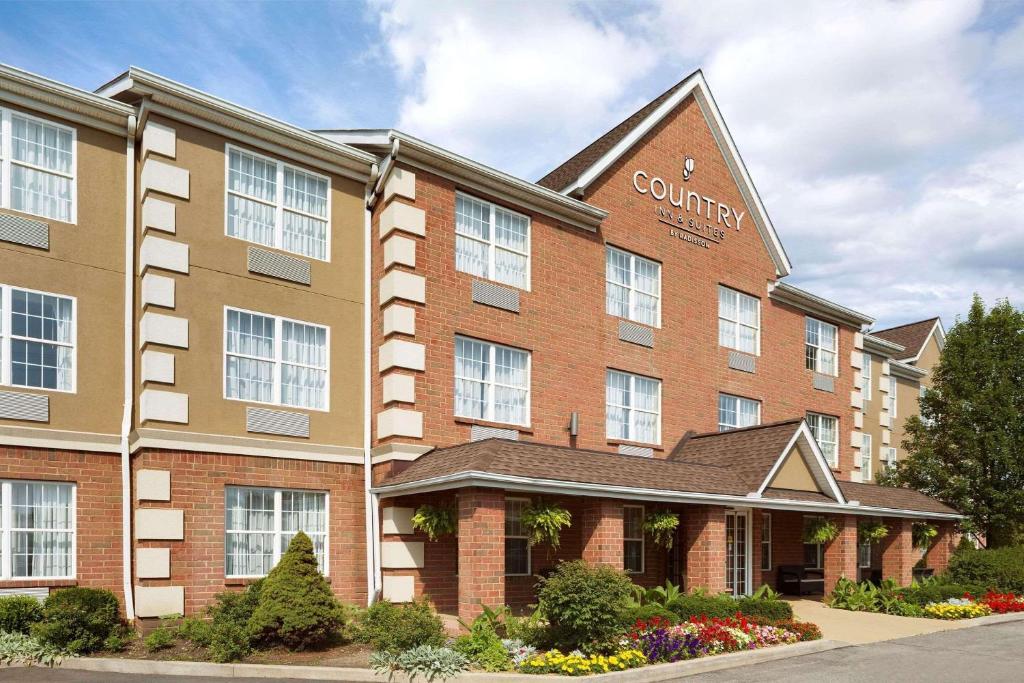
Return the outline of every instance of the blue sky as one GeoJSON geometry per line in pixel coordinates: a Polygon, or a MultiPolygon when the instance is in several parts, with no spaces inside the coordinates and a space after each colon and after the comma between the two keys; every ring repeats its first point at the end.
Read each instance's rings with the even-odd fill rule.
{"type": "Polygon", "coordinates": [[[972,291],[1024,305],[1024,86],[1024,3],[973,0],[821,2],[794,0],[769,6],[759,0],[586,3],[374,0],[367,2],[216,3],[212,2],[0,3],[0,61],[92,90],[134,64],[306,127],[396,127],[530,180],[535,179],[694,69],[702,68],[795,266],[791,281],[879,318],[878,327],[940,314],[947,324],[967,308],[972,291]]]}

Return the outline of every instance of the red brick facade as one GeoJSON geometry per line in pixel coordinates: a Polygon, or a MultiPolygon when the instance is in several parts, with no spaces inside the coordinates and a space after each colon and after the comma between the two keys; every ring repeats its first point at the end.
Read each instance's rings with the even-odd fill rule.
{"type": "Polygon", "coordinates": [[[581,558],[591,564],[598,565],[607,565],[617,568],[623,568],[624,537],[623,508],[621,501],[596,498],[585,501],[580,521],[582,539],[581,558]]]}
{"type": "Polygon", "coordinates": [[[482,606],[499,606],[505,604],[505,547],[504,543],[505,503],[504,491],[490,489],[467,489],[460,492],[458,498],[458,615],[464,620],[470,620],[482,612],[482,606]]]}
{"type": "Polygon", "coordinates": [[[684,530],[684,545],[686,552],[686,590],[701,587],[713,593],[725,590],[725,564],[726,560],[725,515],[725,508],[714,506],[692,506],[687,508],[682,523],[684,530]]]}
{"type": "Polygon", "coordinates": [[[857,581],[857,549],[858,533],[857,518],[851,515],[838,515],[830,517],[838,529],[838,535],[824,547],[824,591],[827,595],[833,590],[839,578],[844,577],[851,580],[857,581]]]}
{"type": "Polygon", "coordinates": [[[926,566],[933,569],[938,573],[944,571],[948,565],[949,561],[961,538],[957,535],[954,522],[942,522],[935,525],[938,533],[925,556],[926,566]]]}
{"type": "Polygon", "coordinates": [[[901,585],[907,585],[911,582],[913,567],[920,557],[920,552],[913,549],[912,534],[912,519],[888,519],[889,533],[880,543],[883,578],[891,578],[901,585]]]}

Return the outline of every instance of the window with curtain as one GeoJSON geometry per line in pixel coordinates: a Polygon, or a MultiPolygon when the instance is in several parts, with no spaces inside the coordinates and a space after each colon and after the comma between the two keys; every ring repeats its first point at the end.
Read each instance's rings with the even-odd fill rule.
{"type": "Polygon", "coordinates": [[[883,469],[888,469],[894,466],[897,460],[897,449],[894,447],[882,447],[880,455],[883,469]]]}
{"type": "Polygon", "coordinates": [[[623,509],[623,548],[624,570],[629,573],[644,573],[644,533],[643,529],[644,517],[644,507],[627,505],[623,509]]]}
{"type": "Polygon", "coordinates": [[[505,574],[511,576],[522,576],[529,575],[531,570],[531,552],[527,532],[521,522],[521,517],[524,510],[530,503],[528,499],[514,498],[506,498],[505,505],[505,574]]]}
{"type": "Polygon", "coordinates": [[[656,262],[611,246],[606,248],[606,310],[608,314],[624,318],[655,327],[660,326],[660,313],[661,265],[656,262]]]}
{"type": "Polygon", "coordinates": [[[327,410],[329,392],[328,361],[329,353],[328,328],[273,316],[225,308],[225,398],[322,410],[327,410]]]}
{"type": "Polygon", "coordinates": [[[225,574],[229,577],[253,577],[264,576],[275,566],[293,538],[300,530],[311,538],[321,573],[327,574],[328,531],[327,494],[322,492],[282,489],[229,486],[225,488],[225,574]]]}
{"type": "Polygon", "coordinates": [[[862,400],[870,403],[872,395],[872,366],[871,362],[872,356],[867,353],[863,353],[861,376],[861,382],[862,400]]]}
{"type": "Polygon", "coordinates": [[[872,436],[866,433],[862,433],[862,441],[860,449],[860,466],[862,482],[870,482],[872,479],[872,436]]]}
{"type": "Polygon", "coordinates": [[[75,300],[70,297],[0,285],[0,384],[68,392],[75,392],[76,331],[75,300]]]}
{"type": "Polygon", "coordinates": [[[525,426],[529,424],[530,411],[530,354],[526,351],[463,337],[457,337],[455,359],[455,416],[525,426]]]}
{"type": "Polygon", "coordinates": [[[805,321],[805,367],[816,372],[827,375],[838,376],[838,367],[836,362],[838,347],[838,331],[836,326],[813,318],[807,317],[805,321]]]}
{"type": "Polygon", "coordinates": [[[806,416],[807,423],[827,462],[834,467],[838,467],[838,421],[837,417],[808,412],[806,416]]]}
{"type": "Polygon", "coordinates": [[[888,396],[889,406],[890,426],[895,428],[895,420],[897,417],[898,382],[895,377],[890,377],[889,382],[889,391],[888,396]]]}
{"type": "Polygon", "coordinates": [[[719,431],[727,431],[731,429],[760,425],[760,402],[753,400],[720,393],[719,398],[718,413],[719,417],[718,421],[719,431]]]}
{"type": "Polygon", "coordinates": [[[0,207],[68,223],[76,223],[76,134],[74,129],[7,109],[0,110],[0,207]]]}
{"type": "Polygon", "coordinates": [[[606,438],[656,444],[660,442],[660,380],[608,369],[606,376],[606,438]]]}
{"type": "Polygon", "coordinates": [[[457,193],[455,217],[456,247],[456,270],[522,289],[529,289],[530,260],[530,221],[528,217],[508,210],[491,203],[457,193]]]}
{"type": "Polygon", "coordinates": [[[66,579],[75,577],[75,484],[10,480],[0,482],[0,531],[4,551],[0,556],[0,578],[66,579]]]}
{"type": "Polygon", "coordinates": [[[226,217],[226,235],[320,260],[328,260],[330,220],[329,213],[329,201],[330,181],[327,177],[302,170],[274,159],[239,149],[229,145],[226,149],[227,162],[226,217]]]}
{"type": "Polygon", "coordinates": [[[772,518],[770,513],[762,513],[761,518],[762,525],[761,534],[761,567],[762,571],[769,571],[773,568],[772,559],[772,518]]]}
{"type": "Polygon", "coordinates": [[[760,325],[760,303],[759,299],[720,285],[718,289],[719,299],[719,345],[753,355],[759,354],[760,325]]]}

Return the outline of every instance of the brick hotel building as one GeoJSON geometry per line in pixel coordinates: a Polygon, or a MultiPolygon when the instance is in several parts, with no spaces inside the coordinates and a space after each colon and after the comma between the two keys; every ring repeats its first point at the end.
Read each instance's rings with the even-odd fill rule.
{"type": "Polygon", "coordinates": [[[134,67],[92,94],[8,67],[0,69],[0,495],[2,506],[0,590],[40,593],[65,585],[103,586],[118,592],[130,618],[197,612],[218,592],[267,574],[297,529],[309,532],[334,590],[344,601],[429,596],[440,611],[471,617],[483,605],[532,602],[535,577],[563,559],[582,558],[623,568],[645,585],[664,581],[742,594],[800,567],[826,591],[841,576],[888,576],[906,583],[922,554],[911,547],[912,522],[929,520],[941,533],[923,560],[942,569],[955,542],[956,511],[917,492],[875,486],[872,475],[897,458],[901,430],[943,342],[938,320],[871,333],[872,318],[785,283],[792,266],[700,72],[689,76],[534,184],[392,129],[305,131],[134,67]],[[536,500],[558,501],[573,513],[558,552],[527,545],[518,515],[536,500]],[[411,527],[414,509],[426,503],[457,509],[458,533],[432,542],[411,527]],[[682,520],[670,551],[644,538],[644,515],[667,509],[682,520]],[[813,517],[832,518],[841,534],[823,547],[802,543],[802,528],[813,517]],[[859,546],[856,525],[863,519],[884,519],[892,533],[878,546],[859,546]]]}

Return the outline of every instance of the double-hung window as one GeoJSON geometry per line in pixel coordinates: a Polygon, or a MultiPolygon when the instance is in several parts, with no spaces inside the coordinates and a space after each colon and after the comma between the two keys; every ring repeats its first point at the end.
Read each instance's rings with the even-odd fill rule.
{"type": "Polygon", "coordinates": [[[606,376],[606,432],[608,438],[655,444],[660,443],[660,415],[661,401],[660,392],[661,384],[660,380],[608,369],[606,376]]]}
{"type": "Polygon", "coordinates": [[[228,145],[226,149],[227,165],[226,210],[226,235],[324,261],[329,261],[330,239],[330,178],[300,169],[285,163],[228,145]]]}
{"type": "Polygon", "coordinates": [[[530,355],[527,351],[462,337],[456,337],[455,372],[455,416],[525,426],[529,424],[530,410],[530,355]]]}
{"type": "MultiPolygon", "coordinates": [[[[824,569],[824,546],[821,544],[803,543],[804,553],[804,567],[807,569],[824,569]]],[[[814,520],[821,519],[821,516],[805,516],[803,520],[805,530],[814,520]]]]}
{"type": "Polygon", "coordinates": [[[773,568],[772,559],[772,515],[766,512],[761,514],[761,521],[762,525],[761,532],[761,567],[762,571],[769,571],[773,568]]]}
{"type": "Polygon", "coordinates": [[[869,569],[872,564],[872,550],[870,541],[860,541],[858,544],[858,567],[862,569],[869,569]]]}
{"type": "Polygon", "coordinates": [[[720,393],[718,407],[718,425],[719,431],[727,431],[731,429],[760,425],[760,402],[755,400],[720,393]]]}
{"type": "Polygon", "coordinates": [[[660,326],[660,313],[661,267],[659,263],[608,245],[606,249],[606,310],[608,314],[624,318],[655,327],[660,326]]]}
{"type": "Polygon", "coordinates": [[[525,576],[530,574],[531,568],[531,553],[528,534],[521,521],[521,517],[525,509],[529,504],[529,500],[518,498],[506,498],[505,505],[505,574],[511,576],[525,576]]]}
{"type": "Polygon", "coordinates": [[[882,447],[880,455],[883,469],[887,470],[890,468],[895,466],[897,459],[897,449],[894,447],[882,447]]]}
{"type": "Polygon", "coordinates": [[[860,449],[860,462],[861,480],[864,482],[870,482],[872,479],[872,436],[866,433],[862,433],[862,441],[860,449]]]}
{"type": "Polygon", "coordinates": [[[813,413],[808,413],[806,417],[808,425],[826,460],[833,467],[838,467],[838,421],[837,417],[813,413]]]}
{"type": "Polygon", "coordinates": [[[898,383],[896,377],[890,377],[889,382],[889,389],[888,396],[889,408],[890,426],[895,428],[897,415],[898,383]]]}
{"type": "Polygon", "coordinates": [[[67,483],[10,480],[0,482],[0,535],[3,549],[0,553],[0,579],[69,579],[75,577],[75,546],[76,542],[75,485],[67,483]]]}
{"type": "Polygon", "coordinates": [[[327,410],[329,406],[329,330],[325,327],[278,317],[229,308],[225,308],[225,398],[319,410],[327,410]]]}
{"type": "Polygon", "coordinates": [[[530,276],[530,221],[528,217],[508,210],[493,204],[458,193],[456,197],[455,227],[456,235],[456,270],[525,290],[529,290],[530,276]]]}
{"type": "Polygon", "coordinates": [[[760,301],[756,298],[720,285],[718,289],[719,301],[719,345],[754,355],[759,354],[760,331],[760,301]]]}
{"type": "Polygon", "coordinates": [[[76,343],[76,299],[69,297],[0,285],[0,384],[13,386],[69,392],[75,392],[76,343]]]}
{"type": "Polygon", "coordinates": [[[805,326],[805,368],[819,373],[834,376],[838,375],[837,357],[838,345],[838,330],[836,326],[807,316],[805,326]]]}
{"type": "Polygon", "coordinates": [[[76,131],[70,128],[8,109],[0,109],[0,207],[68,223],[76,223],[76,131]]]}
{"type": "Polygon", "coordinates": [[[623,547],[624,569],[627,573],[635,573],[640,574],[644,572],[644,506],[625,505],[623,509],[623,547]]]}
{"type": "Polygon", "coordinates": [[[870,403],[872,395],[872,364],[871,362],[872,356],[867,352],[863,353],[861,376],[861,384],[862,400],[870,403]]]}
{"type": "Polygon", "coordinates": [[[229,577],[253,577],[264,576],[275,566],[295,535],[301,530],[311,539],[321,573],[328,574],[328,494],[324,492],[282,489],[229,486],[225,490],[225,574],[229,577]]]}

